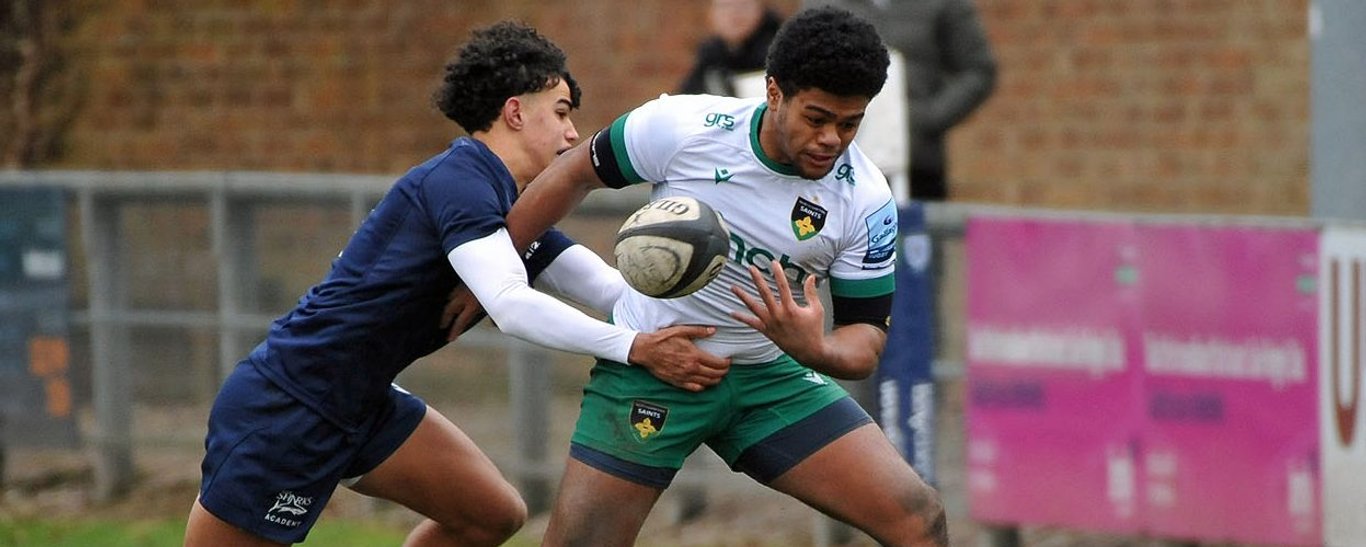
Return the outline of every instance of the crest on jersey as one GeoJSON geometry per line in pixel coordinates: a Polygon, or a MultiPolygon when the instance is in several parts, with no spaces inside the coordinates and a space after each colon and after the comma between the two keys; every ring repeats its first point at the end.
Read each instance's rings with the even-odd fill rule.
{"type": "Polygon", "coordinates": [[[816,235],[823,228],[827,215],[827,210],[813,202],[801,197],[798,197],[791,214],[792,229],[798,240],[806,240],[816,235]]]}
{"type": "Polygon", "coordinates": [[[640,442],[648,441],[658,435],[664,426],[669,412],[666,407],[656,405],[640,400],[633,400],[629,418],[631,426],[634,431],[633,438],[640,442]]]}

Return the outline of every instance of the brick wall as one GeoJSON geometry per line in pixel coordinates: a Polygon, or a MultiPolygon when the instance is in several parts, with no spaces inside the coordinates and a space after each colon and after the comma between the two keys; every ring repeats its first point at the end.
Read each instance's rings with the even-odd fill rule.
{"type": "MultiPolygon", "coordinates": [[[[123,0],[105,3],[79,26],[80,62],[90,81],[83,111],[69,131],[59,167],[111,169],[199,169],[398,173],[442,147],[460,131],[429,106],[443,63],[471,28],[507,17],[535,25],[570,53],[571,67],[585,88],[585,106],[576,119],[583,135],[604,125],[620,112],[673,87],[691,62],[692,46],[706,30],[704,0],[457,1],[217,1],[123,0]]],[[[950,138],[954,194],[958,200],[1090,209],[1298,214],[1308,211],[1308,83],[1307,0],[977,0],[1001,66],[998,93],[950,138]]],[[[773,4],[788,13],[800,2],[783,0],[773,4]]]]}
{"type": "Polygon", "coordinates": [[[1306,34],[1307,2],[1300,0],[977,0],[1001,66],[997,95],[950,138],[957,197],[966,200],[1071,208],[1301,215],[1308,211],[1308,140],[1309,48],[1306,34]]]}
{"type": "Polygon", "coordinates": [[[64,166],[111,169],[229,169],[380,173],[398,173],[444,147],[460,130],[429,103],[445,62],[473,28],[502,19],[519,19],[535,26],[570,53],[570,67],[585,90],[585,108],[576,118],[582,134],[608,123],[615,114],[671,88],[689,66],[693,44],[705,30],[705,1],[578,1],[573,2],[420,0],[400,2],[328,1],[239,1],[187,2],[126,0],[106,4],[80,31],[91,81],[86,111],[71,132],[64,166]]]}

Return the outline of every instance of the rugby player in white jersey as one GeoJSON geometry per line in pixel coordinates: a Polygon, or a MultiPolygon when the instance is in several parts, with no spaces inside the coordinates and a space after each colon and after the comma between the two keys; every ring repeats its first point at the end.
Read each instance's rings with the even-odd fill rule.
{"type": "Polygon", "coordinates": [[[885,178],[852,143],[868,104],[885,82],[889,56],[873,26],[840,9],[819,9],[799,13],[785,23],[769,50],[766,97],[752,100],[706,96],[663,96],[636,108],[560,158],[534,180],[507,216],[514,243],[524,246],[577,205],[591,189],[652,183],[653,197],[692,196],[721,212],[732,232],[730,259],[718,280],[692,295],[664,301],[627,290],[612,310],[615,323],[646,330],[674,324],[716,325],[716,335],[697,342],[700,348],[732,360],[730,371],[718,385],[702,391],[681,390],[639,368],[600,358],[588,382],[567,465],[544,541],[546,545],[614,546],[632,544],[650,510],[689,454],[705,443],[734,469],[863,531],[885,545],[947,545],[946,518],[937,494],[906,462],[868,415],[830,378],[863,379],[873,372],[885,342],[894,284],[896,210],[885,178]],[[830,284],[834,328],[826,331],[824,307],[814,293],[818,281],[830,284]]]}

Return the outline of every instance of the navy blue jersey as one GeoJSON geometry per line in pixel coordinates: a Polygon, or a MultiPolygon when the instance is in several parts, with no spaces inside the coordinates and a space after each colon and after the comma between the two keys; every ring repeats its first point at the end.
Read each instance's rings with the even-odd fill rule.
{"type": "MultiPolygon", "coordinates": [[[[393,186],[360,226],[323,280],[304,295],[294,309],[273,322],[267,338],[249,357],[261,372],[279,386],[343,428],[351,429],[362,423],[372,406],[384,400],[395,376],[414,361],[446,345],[446,333],[439,321],[448,296],[459,280],[447,258],[448,252],[461,244],[488,236],[504,226],[506,215],[517,196],[516,183],[500,159],[479,141],[462,136],[442,153],[411,169],[393,186]]],[[[532,278],[573,242],[553,229],[525,257],[532,278]]]]}

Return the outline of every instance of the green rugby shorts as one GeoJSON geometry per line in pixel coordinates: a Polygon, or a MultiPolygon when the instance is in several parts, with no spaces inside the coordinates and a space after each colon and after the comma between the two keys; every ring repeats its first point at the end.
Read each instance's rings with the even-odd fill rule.
{"type": "Polygon", "coordinates": [[[850,430],[873,421],[836,382],[784,356],[770,363],[732,366],[724,379],[717,385],[697,393],[676,388],[656,378],[644,368],[600,359],[591,371],[571,445],[571,456],[593,467],[628,480],[664,489],[687,457],[702,444],[710,446],[732,469],[749,474],[764,484],[850,430]]]}

